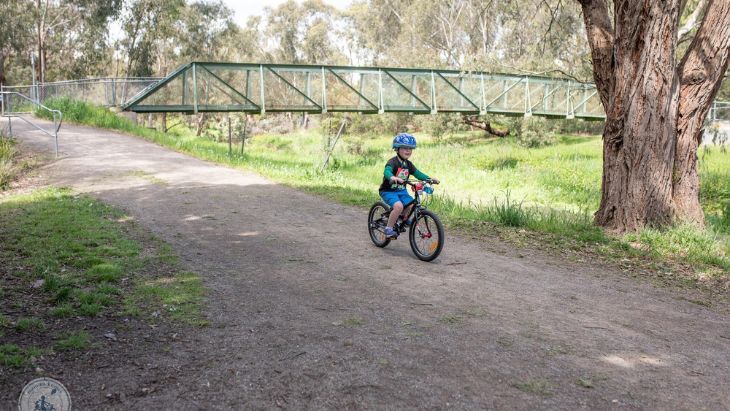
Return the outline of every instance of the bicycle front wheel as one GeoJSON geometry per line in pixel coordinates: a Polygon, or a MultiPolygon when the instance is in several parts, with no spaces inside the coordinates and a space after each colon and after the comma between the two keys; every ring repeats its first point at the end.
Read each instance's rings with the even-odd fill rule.
{"type": "Polygon", "coordinates": [[[382,248],[388,245],[391,240],[386,236],[384,231],[389,217],[390,209],[385,203],[378,201],[370,209],[368,217],[368,227],[370,238],[375,245],[382,248]]]}
{"type": "Polygon", "coordinates": [[[418,216],[412,225],[409,234],[410,245],[414,253],[420,260],[428,262],[433,260],[438,257],[443,248],[445,237],[443,226],[438,217],[433,213],[427,210],[418,211],[418,216]]]}

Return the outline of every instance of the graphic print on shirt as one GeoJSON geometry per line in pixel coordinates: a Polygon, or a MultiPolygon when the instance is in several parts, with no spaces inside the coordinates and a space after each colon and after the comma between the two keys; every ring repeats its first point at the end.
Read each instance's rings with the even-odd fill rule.
{"type": "Polygon", "coordinates": [[[404,180],[407,180],[409,176],[409,172],[408,168],[404,168],[400,167],[396,170],[395,176],[400,178],[404,180]]]}

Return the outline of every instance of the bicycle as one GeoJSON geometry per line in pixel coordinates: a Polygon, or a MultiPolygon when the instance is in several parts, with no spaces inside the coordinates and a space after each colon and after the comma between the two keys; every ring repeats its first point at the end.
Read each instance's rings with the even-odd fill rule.
{"type": "MultiPolygon", "coordinates": [[[[443,248],[445,238],[443,226],[437,215],[426,209],[422,202],[423,193],[432,194],[434,181],[430,180],[425,180],[421,182],[413,182],[405,180],[405,184],[409,185],[415,194],[413,206],[405,219],[399,218],[393,229],[399,234],[407,231],[405,221],[412,221],[409,232],[409,243],[416,257],[423,261],[431,261],[438,257],[443,248]]],[[[391,210],[389,206],[382,201],[376,201],[370,209],[368,216],[368,227],[371,240],[377,247],[384,248],[393,240],[385,235],[385,230],[391,210]]]]}

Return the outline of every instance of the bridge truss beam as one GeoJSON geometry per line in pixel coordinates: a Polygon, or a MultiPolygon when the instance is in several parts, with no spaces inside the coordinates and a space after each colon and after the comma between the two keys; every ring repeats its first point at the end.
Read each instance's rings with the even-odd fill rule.
{"type": "Polygon", "coordinates": [[[126,110],[141,113],[164,112],[198,113],[203,112],[242,112],[263,114],[267,112],[305,112],[309,113],[352,112],[371,114],[390,112],[405,112],[417,114],[455,113],[474,114],[496,113],[506,115],[563,118],[604,119],[605,115],[594,85],[558,78],[445,70],[311,65],[263,64],[207,62],[193,62],[180,67],[168,76],[141,91],[122,106],[126,110]]]}

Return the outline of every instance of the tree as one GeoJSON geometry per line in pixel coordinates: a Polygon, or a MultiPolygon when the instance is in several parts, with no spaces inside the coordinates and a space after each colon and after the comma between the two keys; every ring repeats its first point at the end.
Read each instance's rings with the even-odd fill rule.
{"type": "Polygon", "coordinates": [[[35,0],[33,11],[36,39],[36,49],[38,58],[37,73],[38,80],[42,83],[46,81],[49,67],[50,56],[49,51],[57,58],[56,70],[61,73],[60,77],[83,76],[89,74],[88,69],[92,67],[102,67],[101,63],[106,57],[106,30],[109,20],[117,15],[121,9],[121,0],[35,0]]]}
{"type": "Polygon", "coordinates": [[[301,5],[292,0],[290,0],[274,9],[266,8],[268,24],[265,31],[274,42],[274,52],[272,57],[276,61],[284,63],[339,64],[344,63],[344,58],[336,46],[336,29],[334,21],[340,17],[333,7],[325,4],[320,0],[305,0],[301,5]]]}
{"type": "Polygon", "coordinates": [[[0,85],[5,85],[6,81],[5,68],[5,63],[12,54],[22,52],[32,36],[30,16],[24,12],[26,7],[30,4],[24,0],[10,0],[5,2],[0,3],[0,20],[7,22],[13,21],[13,24],[0,24],[0,85]]]}
{"type": "Polygon", "coordinates": [[[174,24],[178,22],[181,11],[185,4],[183,0],[166,1],[162,0],[137,0],[129,4],[122,22],[122,28],[125,36],[120,44],[128,58],[125,72],[126,76],[151,76],[155,71],[155,64],[160,61],[159,57],[167,50],[174,47],[174,24]],[[171,47],[160,47],[165,44],[171,47]]]}
{"type": "Polygon", "coordinates": [[[697,172],[697,149],[702,137],[702,126],[727,68],[730,51],[730,0],[708,0],[701,24],[683,57],[678,59],[678,35],[681,10],[685,2],[681,0],[655,1],[614,0],[613,21],[610,16],[607,0],[579,0],[582,7],[587,35],[592,55],[594,79],[607,117],[603,137],[604,160],[601,204],[594,217],[597,224],[619,232],[634,231],[645,226],[664,225],[676,221],[689,221],[701,225],[704,221],[699,201],[699,180],[697,172]]]}

